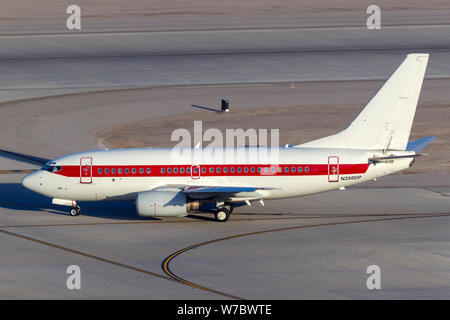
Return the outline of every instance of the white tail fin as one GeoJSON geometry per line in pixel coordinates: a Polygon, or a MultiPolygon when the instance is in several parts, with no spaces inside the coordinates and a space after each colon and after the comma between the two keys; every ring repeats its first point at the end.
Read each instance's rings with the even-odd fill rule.
{"type": "Polygon", "coordinates": [[[409,54],[402,63],[384,84],[346,129],[337,134],[296,146],[300,147],[323,148],[376,149],[388,149],[405,150],[407,145],[410,132],[422,84],[429,56],[428,54],[409,54]]]}

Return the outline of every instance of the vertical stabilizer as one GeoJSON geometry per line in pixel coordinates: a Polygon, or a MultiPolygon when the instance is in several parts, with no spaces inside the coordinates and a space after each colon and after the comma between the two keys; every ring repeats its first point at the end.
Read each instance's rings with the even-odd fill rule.
{"type": "Polygon", "coordinates": [[[429,54],[409,54],[406,58],[357,116],[346,129],[334,135],[306,143],[297,147],[326,148],[374,149],[388,149],[405,150],[407,145],[415,112],[419,97],[426,68],[428,62],[429,54]]]}

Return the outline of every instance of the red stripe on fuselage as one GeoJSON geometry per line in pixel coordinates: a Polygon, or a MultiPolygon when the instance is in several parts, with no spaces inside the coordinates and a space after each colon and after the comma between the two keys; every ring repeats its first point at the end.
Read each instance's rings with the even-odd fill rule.
{"type": "MultiPolygon", "coordinates": [[[[328,175],[328,164],[300,164],[264,165],[247,165],[200,165],[200,176],[263,176],[269,175],[276,176],[295,176],[318,175],[328,175]]],[[[97,165],[92,167],[92,177],[190,177],[191,165],[175,165],[123,166],[97,165]],[[106,168],[109,173],[104,173],[106,168]],[[150,173],[147,173],[147,169],[150,169],[150,173]],[[98,170],[101,169],[101,174],[98,170]],[[164,174],[161,170],[164,169],[164,174]]],[[[369,166],[368,162],[363,164],[339,164],[339,175],[354,174],[362,174],[366,172],[369,166]]],[[[62,169],[55,174],[70,177],[80,177],[80,166],[74,165],[62,166],[62,169]]],[[[197,172],[192,175],[198,175],[197,172]]]]}

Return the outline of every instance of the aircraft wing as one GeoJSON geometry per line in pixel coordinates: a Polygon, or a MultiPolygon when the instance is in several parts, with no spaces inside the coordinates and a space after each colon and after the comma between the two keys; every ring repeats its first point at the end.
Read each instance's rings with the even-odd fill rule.
{"type": "Polygon", "coordinates": [[[189,186],[185,188],[184,187],[183,193],[229,193],[233,194],[243,192],[253,192],[259,190],[269,190],[274,188],[269,188],[247,187],[239,187],[211,186],[189,186]]]}
{"type": "Polygon", "coordinates": [[[18,161],[41,166],[47,163],[51,159],[47,159],[39,157],[9,151],[0,149],[0,157],[3,157],[11,159],[18,161]]]}
{"type": "Polygon", "coordinates": [[[159,191],[172,191],[177,190],[184,193],[189,195],[192,198],[197,199],[218,198],[222,199],[238,201],[253,200],[261,199],[264,195],[259,191],[268,190],[272,190],[276,188],[260,187],[251,187],[229,186],[210,186],[188,185],[166,185],[165,186],[161,186],[152,190],[159,191]]]}

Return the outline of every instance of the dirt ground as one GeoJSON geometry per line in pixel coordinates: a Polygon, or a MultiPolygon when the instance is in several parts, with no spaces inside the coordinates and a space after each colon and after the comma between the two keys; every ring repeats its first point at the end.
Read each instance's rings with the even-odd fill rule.
{"type": "MultiPolygon", "coordinates": [[[[203,133],[209,128],[215,128],[220,129],[225,137],[225,129],[278,128],[280,133],[280,145],[288,144],[293,145],[299,144],[333,134],[343,129],[354,117],[362,107],[362,105],[342,105],[338,104],[330,105],[299,105],[294,107],[276,106],[272,108],[250,108],[236,109],[229,113],[217,113],[206,110],[167,117],[143,119],[137,122],[104,129],[97,133],[96,137],[102,141],[104,145],[111,148],[124,147],[171,147],[177,143],[170,141],[172,131],[177,128],[187,128],[193,135],[193,126],[194,120],[203,120],[203,133]]],[[[403,173],[406,174],[440,172],[450,173],[450,165],[448,160],[450,155],[449,143],[450,139],[449,113],[450,108],[450,103],[419,104],[416,114],[411,134],[410,141],[435,134],[438,138],[422,152],[429,153],[429,156],[417,158],[415,165],[403,173]]],[[[203,148],[208,144],[204,143],[203,148]]]]}
{"type": "Polygon", "coordinates": [[[3,0],[1,3],[0,20],[49,19],[59,18],[66,15],[66,8],[70,5],[75,4],[81,7],[83,16],[87,18],[130,16],[199,15],[255,15],[316,12],[314,13],[353,11],[365,11],[369,5],[375,4],[381,7],[383,11],[420,10],[437,10],[450,9],[450,2],[446,0],[431,0],[427,1],[411,0],[377,0],[376,2],[368,0],[336,0],[332,1],[324,0],[249,0],[245,1],[235,0],[128,0],[45,0],[3,0]]]}

